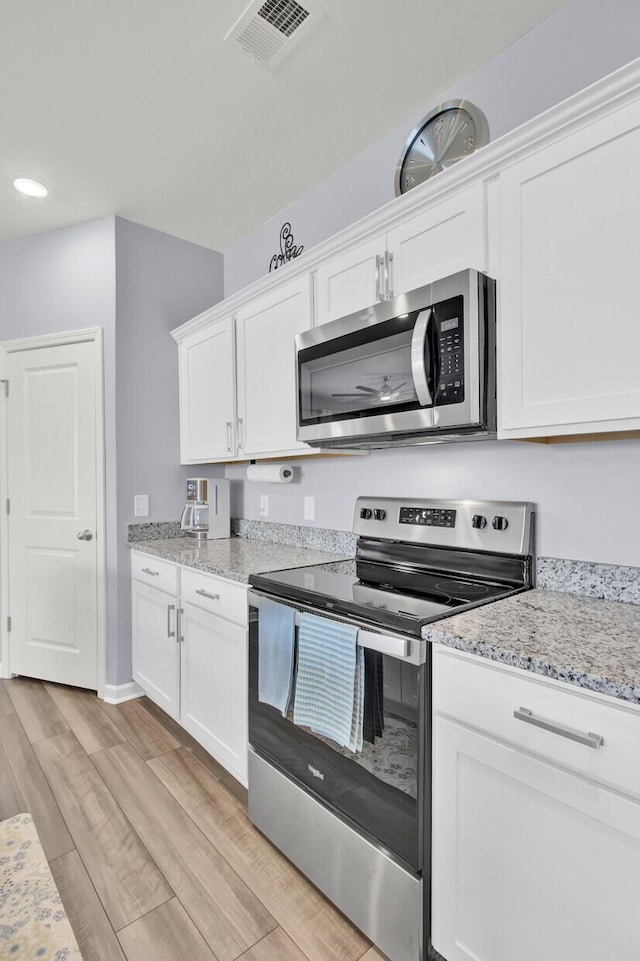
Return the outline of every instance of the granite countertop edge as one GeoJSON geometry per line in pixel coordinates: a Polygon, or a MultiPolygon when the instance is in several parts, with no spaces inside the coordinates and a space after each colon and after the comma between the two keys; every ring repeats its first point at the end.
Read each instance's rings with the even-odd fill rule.
{"type": "Polygon", "coordinates": [[[430,629],[422,634],[429,642],[479,656],[485,659],[530,672],[540,676],[560,681],[621,700],[640,705],[640,686],[622,683],[605,675],[599,676],[583,671],[576,667],[557,664],[539,657],[527,657],[510,650],[471,640],[458,635],[430,629]]]}

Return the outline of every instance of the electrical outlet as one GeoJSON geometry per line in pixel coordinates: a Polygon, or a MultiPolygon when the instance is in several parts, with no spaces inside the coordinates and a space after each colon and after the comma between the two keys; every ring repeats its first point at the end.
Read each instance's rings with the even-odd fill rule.
{"type": "Polygon", "coordinates": [[[314,520],[315,516],[315,498],[312,496],[304,496],[304,520],[314,520]]]}
{"type": "Polygon", "coordinates": [[[260,500],[259,513],[261,517],[268,517],[269,513],[269,496],[265,494],[260,495],[260,500]]]}
{"type": "Polygon", "coordinates": [[[134,495],[134,517],[149,517],[149,495],[134,495]]]}

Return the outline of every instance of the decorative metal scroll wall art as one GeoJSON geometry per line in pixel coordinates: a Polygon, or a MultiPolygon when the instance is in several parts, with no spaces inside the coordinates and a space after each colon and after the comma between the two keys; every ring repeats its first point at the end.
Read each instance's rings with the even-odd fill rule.
{"type": "Polygon", "coordinates": [[[291,223],[285,222],[281,228],[279,240],[280,252],[274,254],[271,258],[269,266],[269,272],[272,272],[298,256],[305,250],[303,245],[295,246],[291,223]]]}

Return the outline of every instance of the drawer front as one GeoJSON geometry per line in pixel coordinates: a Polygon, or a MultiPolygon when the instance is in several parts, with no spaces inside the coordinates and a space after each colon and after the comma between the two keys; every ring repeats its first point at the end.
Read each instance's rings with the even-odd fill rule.
{"type": "Polygon", "coordinates": [[[248,616],[247,587],[232,581],[188,568],[182,568],[181,583],[181,602],[193,604],[235,623],[246,626],[248,622],[248,616]]]}
{"type": "Polygon", "coordinates": [[[544,757],[594,780],[640,797],[640,765],[636,764],[637,746],[640,741],[640,711],[613,700],[609,703],[571,686],[553,682],[470,655],[464,655],[436,645],[434,649],[433,684],[433,701],[434,711],[544,757]],[[586,743],[572,739],[571,734],[583,739],[586,743]]]}
{"type": "Polygon", "coordinates": [[[179,569],[178,565],[144,553],[132,551],[131,558],[131,567],[132,577],[157,589],[176,595],[179,591],[179,569]]]}

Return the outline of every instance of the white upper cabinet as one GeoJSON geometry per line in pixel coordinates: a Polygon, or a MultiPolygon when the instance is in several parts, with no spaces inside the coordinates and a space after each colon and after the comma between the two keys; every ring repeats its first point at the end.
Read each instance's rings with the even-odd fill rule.
{"type": "Polygon", "coordinates": [[[278,287],[263,297],[254,299],[238,310],[236,317],[238,376],[238,456],[244,459],[264,455],[274,455],[312,451],[309,446],[296,440],[296,364],[294,336],[312,327],[310,278],[304,275],[292,282],[278,287]]]}
{"type": "Polygon", "coordinates": [[[416,216],[407,217],[387,232],[338,256],[319,266],[316,277],[316,324],[333,320],[469,267],[486,271],[488,263],[486,215],[486,186],[481,182],[460,191],[442,202],[433,204],[416,216]]]}
{"type": "Polygon", "coordinates": [[[498,428],[500,437],[522,437],[640,429],[640,325],[638,321],[638,213],[640,209],[640,102],[636,102],[608,113],[506,169],[500,177],[500,230],[501,260],[499,284],[499,379],[498,428]]]}
{"type": "Polygon", "coordinates": [[[392,229],[387,235],[387,249],[391,259],[391,296],[411,290],[467,268],[473,268],[484,272],[488,271],[486,184],[481,181],[468,188],[461,190],[443,202],[434,204],[420,214],[392,229]]]}
{"type": "Polygon", "coordinates": [[[380,299],[384,283],[384,258],[386,238],[384,234],[341,254],[318,267],[316,275],[316,323],[321,324],[350,314],[370,306],[380,299]]]}
{"type": "Polygon", "coordinates": [[[236,453],[235,416],[235,351],[233,318],[226,317],[185,337],[179,344],[180,449],[182,464],[200,463],[233,458],[236,453]]]}

